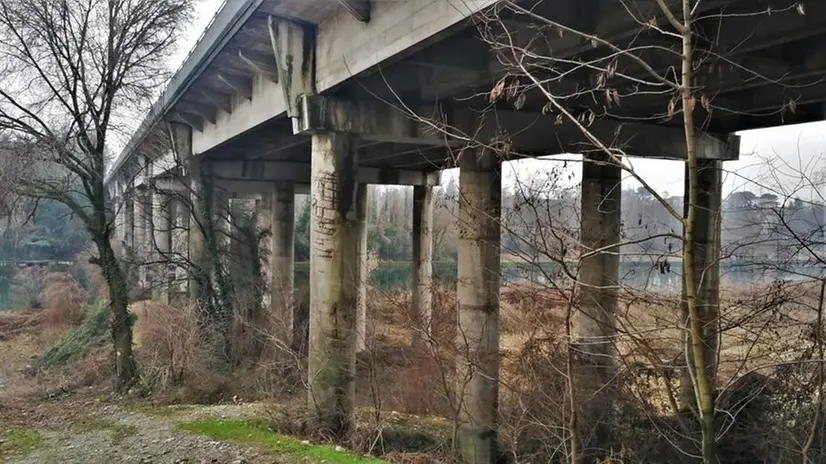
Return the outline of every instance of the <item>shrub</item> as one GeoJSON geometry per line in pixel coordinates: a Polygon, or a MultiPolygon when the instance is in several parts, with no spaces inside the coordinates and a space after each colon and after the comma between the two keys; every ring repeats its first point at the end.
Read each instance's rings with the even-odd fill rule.
{"type": "Polygon", "coordinates": [[[153,302],[145,302],[133,308],[137,318],[135,326],[135,335],[138,346],[136,356],[147,384],[154,392],[169,393],[181,399],[198,402],[209,402],[217,400],[229,392],[230,379],[220,373],[222,361],[217,358],[219,336],[215,331],[200,325],[197,310],[190,306],[175,308],[153,302]]]}
{"type": "Polygon", "coordinates": [[[45,305],[44,324],[48,326],[55,327],[70,325],[76,325],[82,322],[87,310],[86,295],[71,275],[67,273],[49,273],[45,279],[44,301],[45,305]]]}
{"type": "Polygon", "coordinates": [[[109,309],[105,306],[98,306],[88,312],[82,324],[70,331],[44,354],[42,362],[47,367],[62,365],[74,360],[81,356],[91,353],[94,349],[104,346],[109,340],[109,309]]]}

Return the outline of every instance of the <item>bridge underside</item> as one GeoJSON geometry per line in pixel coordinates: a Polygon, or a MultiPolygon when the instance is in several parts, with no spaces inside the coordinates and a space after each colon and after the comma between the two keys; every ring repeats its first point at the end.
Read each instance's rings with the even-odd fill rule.
{"type": "MultiPolygon", "coordinates": [[[[194,219],[229,227],[219,213],[232,210],[233,199],[256,197],[261,226],[273,232],[266,244],[276,258],[267,263],[271,310],[285,321],[293,321],[293,213],[295,192],[312,194],[309,407],[322,426],[343,434],[352,422],[356,352],[366,347],[366,184],[414,186],[413,297],[419,344],[426,342],[430,323],[433,192],[441,169],[460,168],[458,285],[459,334],[467,345],[456,363],[467,382],[459,388],[464,405],[460,435],[465,459],[478,464],[496,460],[501,164],[513,159],[568,153],[583,153],[579,279],[579,337],[591,362],[584,388],[595,395],[612,378],[619,265],[622,160],[631,157],[685,160],[686,139],[675,91],[652,73],[669,80],[680,67],[681,45],[653,0],[636,2],[636,11],[603,0],[520,2],[527,10],[501,9],[475,16],[475,23],[457,20],[447,1],[367,2],[348,2],[347,8],[304,9],[296,1],[267,1],[254,9],[165,115],[165,122],[145,138],[142,156],[123,165],[130,176],[120,189],[154,197],[154,234],[138,233],[135,225],[147,219],[122,218],[122,237],[131,247],[170,257],[178,241],[166,230],[194,219]],[[499,82],[524,91],[524,98],[490,98],[499,82]],[[154,162],[170,151],[162,140],[170,133],[174,162],[161,166],[154,162]],[[169,207],[175,194],[188,198],[190,211],[169,207]],[[564,108],[595,136],[586,138],[577,123],[559,116],[564,108]],[[197,217],[201,205],[207,203],[215,217],[197,217]],[[564,28],[574,28],[591,35],[585,39],[564,28]],[[550,99],[560,106],[548,110],[550,99]]],[[[698,173],[697,228],[692,238],[697,255],[696,269],[706,273],[698,290],[707,323],[715,318],[718,302],[719,219],[723,162],[740,155],[736,131],[823,119],[826,96],[826,1],[709,0],[700,2],[694,42],[698,173]],[[747,14],[773,7],[773,15],[747,14]]],[[[180,248],[192,263],[200,263],[205,236],[192,227],[180,248]]],[[[138,208],[122,208],[139,217],[138,208]]]]}

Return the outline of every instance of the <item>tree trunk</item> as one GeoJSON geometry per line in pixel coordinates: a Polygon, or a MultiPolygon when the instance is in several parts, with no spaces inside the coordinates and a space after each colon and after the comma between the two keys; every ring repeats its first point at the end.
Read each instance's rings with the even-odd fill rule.
{"type": "Polygon", "coordinates": [[[100,265],[109,290],[110,300],[110,317],[112,334],[116,358],[116,369],[118,381],[118,389],[122,391],[128,390],[135,382],[137,378],[137,370],[132,351],[132,327],[133,321],[128,308],[128,285],[125,273],[112,247],[108,235],[96,240],[96,242],[100,256],[100,265]]]}

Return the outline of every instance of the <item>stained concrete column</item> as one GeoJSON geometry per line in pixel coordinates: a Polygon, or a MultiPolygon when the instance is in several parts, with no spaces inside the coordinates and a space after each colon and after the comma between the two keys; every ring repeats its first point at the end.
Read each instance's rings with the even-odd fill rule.
{"type": "Polygon", "coordinates": [[[432,270],[433,241],[434,187],[427,185],[414,186],[412,233],[412,301],[411,316],[413,324],[413,347],[420,347],[429,339],[432,311],[432,291],[433,287],[432,270]]]}
{"type": "Polygon", "coordinates": [[[153,292],[153,299],[168,304],[169,302],[169,272],[167,260],[171,251],[171,241],[172,223],[171,200],[168,195],[155,190],[152,194],[152,217],[154,237],[154,245],[153,254],[158,262],[158,265],[153,267],[156,269],[156,274],[152,280],[153,292]]]}
{"type": "Polygon", "coordinates": [[[368,184],[359,183],[356,195],[356,206],[357,220],[355,224],[356,232],[360,245],[358,257],[359,271],[357,282],[358,288],[357,315],[357,352],[363,352],[367,347],[368,328],[367,301],[367,283],[369,276],[368,248],[367,247],[367,219],[368,209],[367,200],[368,184]]]}
{"type": "Polygon", "coordinates": [[[461,451],[466,461],[472,464],[487,464],[496,462],[498,458],[497,433],[497,415],[499,372],[499,307],[501,178],[498,159],[495,154],[487,151],[474,152],[469,151],[460,159],[460,176],[458,266],[457,292],[458,296],[457,377],[461,401],[459,413],[459,435],[461,451]]]}
{"type": "Polygon", "coordinates": [[[274,191],[262,195],[262,225],[269,226],[271,233],[269,247],[269,265],[266,273],[269,277],[270,293],[269,301],[271,314],[275,319],[280,331],[279,335],[287,347],[291,347],[294,336],[294,284],[295,200],[294,187],[291,182],[281,182],[275,184],[274,191]]]}
{"type": "MultiPolygon", "coordinates": [[[[720,323],[719,316],[719,296],[721,240],[722,174],[722,161],[701,159],[698,162],[697,185],[697,196],[694,225],[691,241],[693,247],[694,283],[697,307],[703,329],[704,353],[706,371],[711,380],[712,392],[716,387],[720,323]]],[[[681,375],[680,388],[680,401],[682,409],[697,409],[693,386],[688,370],[684,369],[681,375]]],[[[682,297],[682,308],[683,324],[687,328],[689,317],[685,280],[683,280],[682,297]]],[[[687,218],[690,201],[689,194],[689,174],[686,170],[685,183],[684,214],[687,218]]],[[[682,331],[683,337],[683,346],[687,346],[689,333],[688,329],[682,331]]],[[[689,349],[688,362],[693,363],[693,353],[689,349]]]]}
{"type": "Polygon", "coordinates": [[[344,436],[351,430],[353,422],[357,336],[356,332],[361,244],[359,222],[364,213],[358,210],[359,183],[358,179],[356,141],[351,135],[331,132],[313,134],[312,140],[310,285],[310,315],[308,393],[308,408],[318,427],[325,433],[335,436],[344,436]]]}

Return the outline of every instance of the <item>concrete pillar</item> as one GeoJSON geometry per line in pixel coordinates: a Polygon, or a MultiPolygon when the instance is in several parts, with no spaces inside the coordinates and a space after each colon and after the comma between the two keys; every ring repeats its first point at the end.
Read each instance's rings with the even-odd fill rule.
{"type": "Polygon", "coordinates": [[[606,154],[592,154],[583,156],[581,207],[581,253],[586,254],[598,249],[603,251],[581,258],[579,272],[579,310],[576,314],[578,337],[574,373],[578,392],[576,402],[580,410],[580,432],[582,451],[589,455],[591,446],[600,446],[611,432],[606,426],[611,422],[604,419],[612,414],[613,389],[610,384],[614,375],[617,335],[615,319],[618,302],[619,248],[605,248],[619,243],[621,220],[621,168],[610,163],[606,154]]]}
{"type": "Polygon", "coordinates": [[[135,250],[135,205],[133,192],[131,190],[125,194],[123,209],[124,207],[124,240],[127,250],[127,255],[131,255],[135,250]]]}
{"type": "Polygon", "coordinates": [[[501,178],[498,160],[495,154],[487,151],[469,151],[460,159],[460,175],[458,269],[457,293],[458,297],[457,370],[458,390],[461,397],[459,435],[461,452],[466,461],[472,464],[490,464],[498,461],[497,430],[497,415],[499,372],[499,307],[501,178]]]}
{"type": "Polygon", "coordinates": [[[154,237],[154,242],[153,255],[158,263],[152,283],[153,289],[153,299],[164,303],[169,304],[169,267],[167,261],[170,257],[171,247],[172,217],[171,204],[173,203],[167,194],[155,190],[152,194],[152,217],[154,237]]]}
{"type": "Polygon", "coordinates": [[[357,313],[357,352],[362,352],[367,348],[368,326],[367,322],[368,318],[367,313],[367,282],[369,278],[368,267],[369,269],[367,242],[367,217],[368,209],[367,200],[368,184],[359,183],[356,195],[356,206],[357,220],[355,226],[357,228],[356,234],[360,243],[358,258],[359,272],[357,280],[358,290],[357,313]]]}
{"type": "MultiPolygon", "coordinates": [[[[584,258],[580,261],[579,280],[580,309],[578,316],[579,341],[588,363],[601,371],[611,371],[614,363],[616,336],[615,316],[617,307],[617,288],[619,273],[619,248],[611,248],[584,258]]],[[[583,254],[617,244],[620,240],[621,212],[621,170],[618,166],[609,164],[607,156],[599,154],[585,155],[583,160],[581,206],[581,249],[583,254]]]]}
{"type": "Polygon", "coordinates": [[[204,218],[212,212],[211,198],[213,186],[204,184],[204,178],[200,160],[193,157],[189,160],[188,176],[189,180],[189,204],[188,251],[191,263],[188,281],[189,303],[200,307],[203,303],[202,285],[208,285],[211,265],[206,250],[205,230],[209,227],[204,218]]]}
{"type": "Polygon", "coordinates": [[[291,347],[294,336],[294,252],[295,234],[294,230],[295,218],[295,200],[294,187],[291,182],[276,183],[274,191],[262,194],[262,205],[260,217],[263,227],[269,227],[271,232],[269,244],[269,265],[265,271],[268,276],[270,290],[269,301],[270,310],[281,333],[278,334],[287,347],[291,347]]]}
{"type": "Polygon", "coordinates": [[[141,287],[146,288],[150,286],[149,277],[150,272],[145,263],[152,260],[154,255],[151,195],[143,189],[137,192],[135,207],[136,211],[135,243],[137,261],[140,267],[138,277],[141,287]]]}
{"type": "MultiPolygon", "coordinates": [[[[703,328],[705,370],[711,379],[712,392],[716,389],[717,357],[720,325],[719,314],[719,294],[721,241],[722,161],[700,159],[698,163],[698,179],[694,227],[691,241],[694,255],[694,278],[697,306],[703,328]]],[[[696,409],[696,404],[693,386],[688,370],[684,369],[681,376],[680,387],[680,402],[683,409],[696,409]]],[[[688,327],[688,306],[686,298],[686,287],[683,279],[682,313],[684,326],[688,327]]],[[[685,185],[684,214],[687,218],[689,203],[689,174],[686,170],[685,185]]],[[[688,346],[688,331],[683,330],[683,346],[688,346]]],[[[693,355],[689,349],[688,362],[693,363],[693,355]]]]}
{"type": "Polygon", "coordinates": [[[360,272],[359,258],[361,245],[359,219],[364,214],[358,211],[358,190],[356,141],[351,135],[340,133],[320,133],[312,136],[311,213],[310,299],[310,319],[308,381],[308,408],[319,429],[333,436],[344,436],[351,430],[353,422],[357,336],[356,326],[360,272]]]}
{"type": "Polygon", "coordinates": [[[433,284],[432,273],[434,196],[433,191],[434,187],[426,185],[422,186],[414,186],[412,234],[412,299],[411,316],[414,328],[412,341],[414,347],[421,347],[424,341],[429,340],[432,308],[432,288],[433,284]]]}

